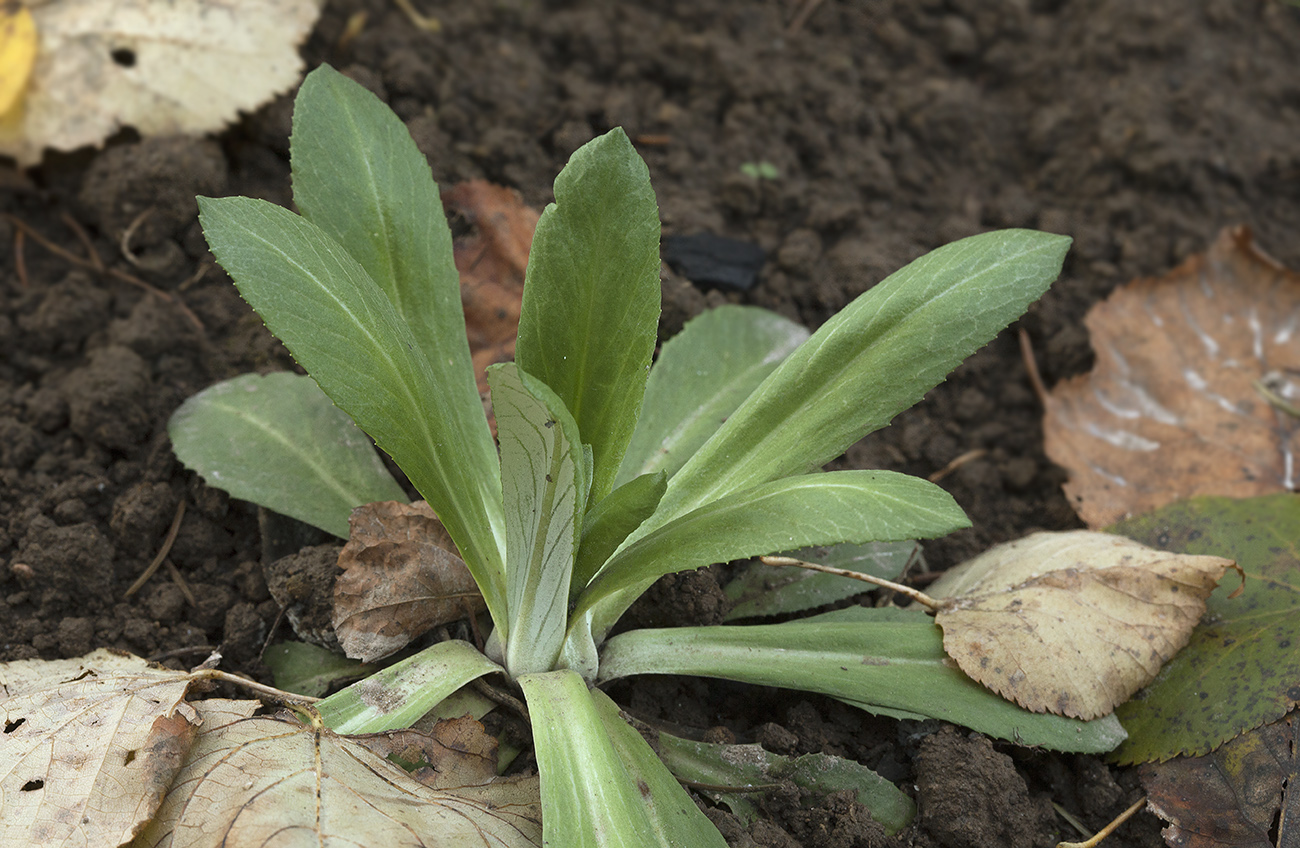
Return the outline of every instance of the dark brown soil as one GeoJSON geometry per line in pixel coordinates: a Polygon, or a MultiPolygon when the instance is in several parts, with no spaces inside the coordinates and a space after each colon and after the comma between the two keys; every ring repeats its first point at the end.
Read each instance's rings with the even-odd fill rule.
{"type": "MultiPolygon", "coordinates": [[[[1281,262],[1300,268],[1300,10],[1273,0],[897,0],[484,3],[437,4],[442,33],[418,32],[388,0],[331,1],[304,52],[311,64],[329,61],[380,94],[407,122],[441,184],[483,177],[515,187],[538,208],[568,154],[599,132],[622,124],[649,163],[667,234],[711,233],[756,241],[769,256],[758,287],[748,295],[703,293],[670,274],[665,280],[665,335],[706,306],[733,300],[763,305],[815,326],[888,273],[939,244],[989,228],[1027,225],[1076,237],[1061,282],[1022,320],[1048,383],[1088,368],[1091,356],[1081,317],[1089,305],[1132,276],[1155,274],[1206,246],[1221,227],[1244,222],[1281,262]],[[771,163],[778,176],[765,180],[741,173],[744,163],[771,163]],[[347,20],[366,12],[361,34],[341,45],[347,20]]],[[[288,95],[213,140],[139,140],[124,132],[105,152],[55,156],[25,176],[7,172],[0,229],[0,381],[0,660],[66,657],[111,645],[187,667],[219,645],[229,669],[264,675],[258,654],[269,637],[291,638],[266,587],[256,511],[206,487],[172,458],[164,423],[182,399],[221,377],[293,364],[211,262],[195,219],[194,194],[247,194],[288,202],[288,95]],[[125,592],[159,548],[182,501],[187,506],[167,565],[132,597],[125,592]],[[93,247],[107,271],[52,253],[27,230],[82,258],[93,247]],[[127,274],[156,288],[152,295],[122,277],[127,274]]],[[[1046,846],[1079,836],[1050,807],[1055,802],[1095,829],[1138,797],[1132,776],[1091,759],[1027,751],[959,731],[880,720],[824,699],[695,680],[649,679],[622,685],[615,694],[639,714],[790,752],[824,751],[860,759],[917,795],[920,819],[889,842],[850,799],[773,795],[764,820],[746,829],[721,811],[710,811],[734,846],[1046,846]]],[[[974,520],[974,528],[925,548],[935,570],[1029,530],[1078,526],[1041,447],[1040,414],[1013,333],[1005,334],[891,426],[854,447],[840,464],[931,475],[970,450],[984,452],[941,479],[974,520]]],[[[716,583],[709,572],[675,579],[637,612],[644,621],[697,622],[716,614],[716,583]]],[[[1160,845],[1157,820],[1145,812],[1112,837],[1112,845],[1160,845]]]]}

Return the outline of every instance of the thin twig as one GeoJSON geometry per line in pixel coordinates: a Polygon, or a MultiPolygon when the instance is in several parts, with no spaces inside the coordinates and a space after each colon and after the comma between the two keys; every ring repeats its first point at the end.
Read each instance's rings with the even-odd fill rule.
{"type": "Polygon", "coordinates": [[[16,272],[19,282],[21,288],[25,289],[29,288],[29,282],[25,259],[25,244],[26,234],[21,228],[14,230],[14,245],[15,267],[16,272]]]}
{"type": "Polygon", "coordinates": [[[1048,399],[1048,395],[1036,362],[1031,340],[1028,333],[1024,328],[1020,328],[1018,334],[1020,348],[1022,356],[1031,385],[1041,405],[1046,408],[1048,399]]]}
{"type": "Polygon", "coordinates": [[[989,452],[985,449],[980,448],[967,451],[957,457],[951,461],[941,469],[935,472],[928,477],[929,482],[937,483],[962,466],[970,462],[983,457],[989,452]]]}
{"type": "Polygon", "coordinates": [[[162,564],[174,543],[179,531],[186,507],[186,498],[181,498],[171,526],[162,546],[151,563],[126,592],[124,596],[128,598],[141,589],[162,564]]]}
{"type": "Polygon", "coordinates": [[[61,215],[61,219],[70,229],[86,250],[86,257],[95,271],[102,273],[105,271],[105,265],[94,246],[89,236],[76,220],[69,214],[65,212],[61,215]]]}
{"type": "Polygon", "coordinates": [[[204,679],[228,683],[248,689],[279,703],[290,706],[309,707],[323,699],[286,692],[241,676],[216,669],[201,669],[190,674],[191,679],[204,679]]]}
{"type": "Polygon", "coordinates": [[[943,602],[935,599],[916,589],[891,581],[858,572],[803,561],[788,557],[778,556],[761,556],[760,561],[767,565],[795,567],[831,574],[856,580],[889,589],[903,595],[935,612],[943,607],[943,602]]]}
{"type": "Polygon", "coordinates": [[[1147,798],[1144,796],[1123,812],[1110,823],[1091,838],[1081,842],[1059,842],[1055,848],[1094,848],[1123,823],[1140,810],[1147,803],[1147,798]]]}
{"type": "MultiPolygon", "coordinates": [[[[174,305],[200,333],[206,332],[204,326],[200,320],[184,302],[170,293],[161,290],[132,275],[115,268],[105,268],[97,253],[91,252],[92,259],[76,255],[47,239],[34,229],[13,215],[4,214],[3,218],[49,251],[78,267],[101,273],[141,289],[174,305]]],[[[79,237],[84,237],[84,232],[77,228],[73,232],[79,232],[79,237]]]]}
{"type": "Polygon", "coordinates": [[[395,0],[396,4],[414,25],[425,32],[436,33],[441,31],[441,22],[435,17],[425,15],[416,10],[410,0],[395,0]]]}
{"type": "Polygon", "coordinates": [[[531,725],[530,715],[526,705],[522,701],[503,689],[488,683],[481,678],[476,678],[468,684],[476,691],[496,703],[510,707],[531,725]]]}
{"type": "Polygon", "coordinates": [[[120,251],[124,258],[135,267],[141,267],[139,260],[130,249],[130,242],[136,231],[155,211],[155,207],[151,206],[135,217],[122,232],[119,245],[120,251]]]}
{"type": "Polygon", "coordinates": [[[822,4],[823,0],[803,0],[801,6],[789,23],[786,28],[786,34],[792,35],[800,31],[818,7],[822,4]]]}
{"type": "Polygon", "coordinates": [[[179,588],[188,603],[193,607],[197,607],[197,602],[194,594],[177,567],[174,565],[170,559],[165,559],[164,564],[168,569],[173,580],[179,588]]]}

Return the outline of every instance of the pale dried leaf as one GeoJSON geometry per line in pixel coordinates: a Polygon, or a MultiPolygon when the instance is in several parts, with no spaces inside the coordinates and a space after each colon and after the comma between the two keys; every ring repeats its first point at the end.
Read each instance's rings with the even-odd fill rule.
{"type": "Polygon", "coordinates": [[[1254,496],[1290,490],[1297,484],[1295,462],[1300,419],[1270,402],[1253,384],[1262,379],[1285,404],[1300,405],[1300,276],[1278,265],[1253,246],[1247,230],[1226,230],[1205,255],[1194,257],[1161,278],[1136,280],[1091,309],[1086,320],[1097,362],[1091,373],[1058,384],[1048,398],[1044,430],[1047,455],[1071,472],[1065,490],[1084,521],[1094,529],[1195,495],[1254,496]]]}
{"type": "Polygon", "coordinates": [[[30,3],[41,43],[19,119],[0,128],[0,154],[14,156],[20,165],[35,164],[46,147],[63,150],[98,144],[125,126],[134,127],[141,135],[196,134],[216,130],[235,120],[240,111],[251,111],[297,83],[303,65],[296,49],[319,16],[320,0],[48,0],[30,3]]]}
{"type": "Polygon", "coordinates": [[[369,662],[390,655],[433,628],[480,612],[486,608],[472,576],[457,553],[449,535],[423,500],[409,505],[390,501],[364,505],[354,510],[350,518],[351,538],[339,555],[339,566],[345,570],[335,583],[334,628],[347,656],[369,662]]]}
{"type": "Polygon", "coordinates": [[[393,756],[408,766],[416,766],[411,776],[433,789],[446,789],[484,785],[497,778],[497,739],[486,732],[482,724],[471,716],[466,716],[438,721],[427,733],[416,730],[402,730],[348,737],[385,758],[393,756]]]}
{"type": "Polygon", "coordinates": [[[1218,557],[1165,553],[1118,536],[1089,531],[1038,533],[998,547],[952,570],[931,587],[931,595],[948,599],[935,618],[944,633],[944,648],[968,676],[1027,709],[1089,720],[1104,716],[1153,679],[1163,664],[1187,643],[1220,577],[1234,562],[1218,557]]]}
{"type": "Polygon", "coordinates": [[[190,680],[186,674],[156,667],[139,658],[103,649],[76,660],[13,662],[0,667],[4,696],[0,704],[4,732],[0,755],[0,846],[123,845],[152,818],[194,740],[193,709],[183,701],[190,680]]]}
{"type": "Polygon", "coordinates": [[[223,710],[214,714],[205,702],[197,703],[204,729],[154,821],[131,848],[201,848],[310,845],[316,848],[431,848],[438,845],[448,848],[532,848],[541,844],[540,803],[536,781],[506,781],[449,792],[430,789],[410,777],[404,770],[362,746],[324,729],[270,717],[240,717],[223,710]]]}

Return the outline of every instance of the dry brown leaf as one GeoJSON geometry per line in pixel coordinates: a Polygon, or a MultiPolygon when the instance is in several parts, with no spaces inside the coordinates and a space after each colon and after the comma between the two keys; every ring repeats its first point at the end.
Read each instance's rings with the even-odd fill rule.
{"type": "Polygon", "coordinates": [[[471,716],[466,716],[438,721],[427,733],[416,730],[403,730],[348,737],[384,758],[395,757],[404,764],[417,766],[411,776],[433,789],[450,789],[488,784],[497,778],[497,739],[487,733],[483,725],[471,716]]]}
{"type": "Polygon", "coordinates": [[[457,554],[454,544],[427,504],[423,500],[409,505],[391,501],[368,504],[354,509],[350,518],[351,538],[338,557],[339,566],[346,569],[334,586],[334,628],[347,656],[369,662],[388,656],[435,627],[477,613],[486,608],[472,576],[457,554]]]}
{"type": "Polygon", "coordinates": [[[0,707],[5,726],[0,755],[0,846],[120,845],[132,838],[154,815],[194,739],[194,710],[183,701],[190,681],[185,674],[152,666],[141,658],[102,649],[80,659],[53,661],[30,660],[6,664],[0,671],[4,695],[0,707]]]}
{"type": "Polygon", "coordinates": [[[0,154],[13,156],[21,166],[38,163],[46,146],[64,151],[97,144],[127,125],[144,135],[195,134],[216,130],[296,84],[303,65],[295,47],[304,40],[319,14],[320,0],[29,0],[39,37],[39,48],[19,117],[0,126],[0,154]]]}
{"type": "Polygon", "coordinates": [[[1227,568],[1236,567],[1230,559],[1160,552],[1119,536],[1089,531],[1039,533],[994,548],[949,572],[931,587],[930,595],[946,599],[935,620],[943,630],[945,650],[968,676],[1027,709],[1089,720],[1104,716],[1154,678],[1163,664],[1185,645],[1205,609],[1206,600],[1227,568]]]}
{"type": "Polygon", "coordinates": [[[532,848],[541,844],[540,807],[537,780],[505,781],[449,792],[433,790],[412,779],[403,769],[345,737],[289,719],[245,716],[208,701],[197,704],[204,728],[156,817],[131,848],[217,848],[221,846],[313,845],[328,848],[371,846],[378,848],[474,848],[532,848]]]}
{"type": "Polygon", "coordinates": [[[476,377],[480,394],[486,396],[488,391],[485,373],[488,365],[513,359],[520,315],[524,277],[533,236],[539,214],[525,204],[514,190],[477,180],[460,183],[443,193],[442,200],[449,214],[459,217],[474,227],[470,234],[456,240],[454,247],[455,264],[460,274],[461,294],[476,377]]]}
{"type": "Polygon", "coordinates": [[[1160,279],[1141,279],[1119,289],[1089,312],[1086,321],[1097,360],[1091,373],[1060,383],[1048,397],[1044,430],[1047,456],[1071,472],[1065,490],[1085,523],[1095,528],[1196,495],[1247,497],[1291,490],[1296,484],[1296,453],[1300,419],[1265,398],[1270,390],[1283,404],[1300,405],[1300,276],[1280,266],[1253,246],[1247,229],[1226,230],[1205,255],[1194,257],[1160,279]],[[1253,383],[1265,380],[1264,393],[1253,383]]]}

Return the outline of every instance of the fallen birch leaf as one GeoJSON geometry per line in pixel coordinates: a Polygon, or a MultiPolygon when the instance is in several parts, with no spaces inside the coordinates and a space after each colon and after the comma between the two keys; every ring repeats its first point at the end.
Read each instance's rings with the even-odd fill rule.
{"type": "Polygon", "coordinates": [[[536,780],[505,781],[448,792],[430,789],[384,758],[329,730],[271,717],[248,717],[209,702],[196,703],[204,728],[156,817],[131,848],[218,848],[222,846],[309,845],[333,848],[348,846],[383,846],[387,848],[476,848],[534,848],[541,845],[540,804],[536,780]]]}
{"type": "Polygon", "coordinates": [[[1108,533],[1085,531],[1038,533],[994,548],[947,573],[931,587],[930,596],[945,599],[935,617],[944,634],[944,649],[968,676],[1027,709],[1089,720],[1104,716],[1155,677],[1163,664],[1185,645],[1205,609],[1205,601],[1232,561],[1221,557],[1169,554],[1108,533]]]}
{"type": "Polygon", "coordinates": [[[454,262],[460,274],[461,293],[477,384],[481,395],[487,396],[486,368],[492,364],[513,360],[520,313],[524,279],[531,243],[539,214],[524,204],[517,193],[510,189],[480,180],[459,183],[441,194],[448,215],[457,216],[474,227],[471,233],[454,241],[454,262]]]}
{"type": "Polygon", "coordinates": [[[1300,831],[1300,821],[1295,820],[1300,804],[1300,724],[1295,715],[1246,733],[1210,754],[1198,757],[1180,757],[1161,764],[1145,764],[1137,772],[1148,795],[1148,808],[1170,824],[1162,832],[1167,844],[1176,848],[1269,848],[1295,845],[1300,831]],[[1270,836],[1277,826],[1276,839],[1270,836]]]}
{"type": "Polygon", "coordinates": [[[1137,279],[1092,308],[1085,319],[1097,358],[1092,373],[1059,383],[1047,398],[1044,433],[1047,456],[1071,472],[1064,490],[1085,522],[1094,529],[1196,495],[1255,496],[1294,489],[1300,401],[1300,276],[1282,267],[1254,247],[1247,229],[1226,229],[1206,254],[1192,258],[1160,279],[1137,279]]]}
{"type": "Polygon", "coordinates": [[[194,739],[194,710],[183,701],[190,681],[185,674],[152,666],[140,658],[102,649],[80,659],[53,661],[29,660],[0,665],[0,683],[5,697],[0,703],[4,734],[0,755],[0,845],[120,845],[131,839],[154,815],[194,739]]]}
{"type": "Polygon", "coordinates": [[[1122,523],[1111,529],[1128,537],[1172,551],[1194,554],[1220,552],[1236,558],[1247,578],[1240,596],[1224,585],[1208,599],[1206,619],[1195,630],[1187,647],[1163,668],[1155,680],[1115,712],[1131,735],[1112,755],[1121,764],[1168,759],[1176,755],[1202,755],[1244,732],[1284,716],[1300,702],[1300,575],[1300,512],[1295,494],[1281,494],[1249,499],[1199,498],[1175,504],[1122,523]]]}
{"type": "Polygon", "coordinates": [[[369,662],[390,655],[433,628],[480,612],[486,608],[479,591],[448,534],[424,501],[407,505],[392,500],[358,506],[350,517],[351,539],[339,555],[339,566],[345,570],[335,582],[334,628],[347,656],[369,662]]]}
{"type": "Polygon", "coordinates": [[[30,10],[25,6],[14,3],[6,3],[0,10],[0,124],[21,120],[20,105],[36,59],[37,39],[35,23],[30,10]]]}
{"type": "Polygon", "coordinates": [[[30,5],[40,43],[19,117],[0,126],[0,154],[12,156],[23,166],[38,163],[46,147],[65,151],[100,143],[126,125],[143,135],[196,134],[217,130],[297,83],[303,65],[296,49],[319,16],[318,0],[34,0],[30,5]]]}

